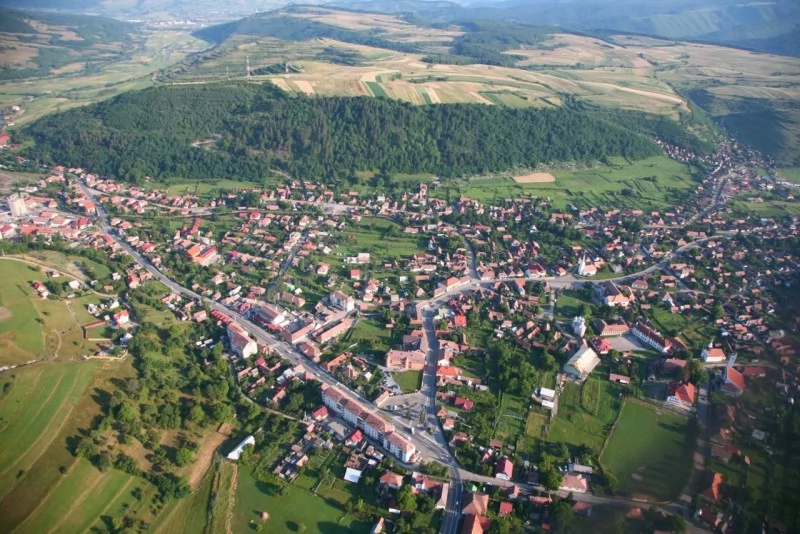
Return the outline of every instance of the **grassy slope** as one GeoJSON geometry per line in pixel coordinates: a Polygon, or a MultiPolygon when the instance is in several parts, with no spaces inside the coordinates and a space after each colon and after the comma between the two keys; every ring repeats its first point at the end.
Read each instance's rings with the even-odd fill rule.
{"type": "MultiPolygon", "coordinates": [[[[4,274],[0,281],[0,305],[10,311],[11,317],[0,323],[0,365],[17,364],[37,358],[51,359],[57,355],[61,357],[74,357],[89,353],[96,348],[96,344],[83,340],[79,324],[76,323],[67,307],[67,301],[43,300],[38,297],[30,285],[32,281],[45,281],[45,276],[38,268],[14,261],[3,261],[0,265],[4,274]]],[[[98,303],[100,298],[92,295],[68,304],[75,309],[84,309],[88,302],[98,303]]],[[[55,280],[61,283],[68,281],[64,276],[55,280]]],[[[88,315],[81,311],[80,318],[88,315]]]]}
{"type": "Polygon", "coordinates": [[[544,183],[518,184],[511,177],[512,173],[502,173],[493,178],[450,182],[446,182],[444,187],[431,192],[432,196],[445,197],[449,187],[451,196],[459,194],[482,201],[529,196],[549,198],[554,207],[563,209],[574,203],[579,206],[597,206],[607,208],[620,207],[660,209],[671,204],[665,199],[668,189],[685,191],[696,187],[691,178],[691,168],[687,165],[671,160],[664,156],[657,156],[634,162],[629,162],[621,158],[612,158],[611,165],[570,171],[554,171],[556,182],[544,183]],[[621,193],[625,189],[631,189],[633,194],[627,197],[621,193]]]}

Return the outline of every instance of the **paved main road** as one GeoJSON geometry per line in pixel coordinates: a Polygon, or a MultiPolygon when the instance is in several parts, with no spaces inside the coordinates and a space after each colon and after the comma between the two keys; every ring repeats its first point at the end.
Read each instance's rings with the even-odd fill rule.
{"type": "MultiPolygon", "coordinates": [[[[451,486],[441,532],[448,534],[456,534],[460,518],[460,499],[463,488],[463,479],[507,487],[514,483],[476,474],[459,468],[446,442],[438,420],[435,415],[436,365],[438,358],[438,342],[435,335],[434,319],[438,308],[453,296],[493,285],[498,280],[482,281],[478,279],[476,260],[470,244],[466,242],[472,279],[451,292],[418,304],[424,319],[424,348],[427,352],[427,366],[423,373],[421,393],[426,397],[427,425],[435,430],[432,436],[425,432],[406,436],[426,458],[436,459],[450,466],[451,486]]],[[[320,382],[344,389],[367,405],[371,403],[340,383],[316,364],[300,356],[292,346],[280,340],[240,314],[216,302],[205,298],[195,292],[176,283],[118,236],[109,224],[108,218],[101,204],[95,200],[95,192],[80,182],[81,186],[87,196],[95,201],[98,216],[102,230],[112,237],[125,251],[173,292],[185,295],[205,303],[212,309],[216,310],[237,321],[250,331],[259,342],[270,347],[283,357],[294,363],[300,363],[320,382]]],[[[701,434],[698,438],[690,482],[681,499],[660,505],[661,510],[682,515],[688,510],[687,496],[694,488],[696,478],[703,468],[705,442],[703,437],[705,421],[701,421],[701,434]]],[[[704,241],[735,235],[732,231],[692,242],[671,253],[660,262],[639,272],[610,279],[616,281],[632,280],[665,267],[668,260],[674,254],[697,246],[704,241]]],[[[591,494],[575,494],[575,500],[597,504],[606,504],[618,506],[649,506],[649,503],[618,497],[602,497],[591,494]]],[[[559,278],[551,277],[540,279],[550,283],[553,288],[580,287],[588,281],[569,276],[559,278]]],[[[386,416],[395,422],[402,430],[407,423],[396,414],[384,412],[386,416]]],[[[704,418],[708,406],[698,406],[698,414],[704,418]]],[[[715,205],[720,199],[721,187],[716,190],[715,205]]],[[[523,484],[519,485],[527,490],[533,489],[523,484]]]]}

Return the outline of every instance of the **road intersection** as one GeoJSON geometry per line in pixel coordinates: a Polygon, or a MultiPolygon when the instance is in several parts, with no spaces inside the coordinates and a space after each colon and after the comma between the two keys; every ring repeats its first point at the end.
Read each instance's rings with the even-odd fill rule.
{"type": "MultiPolygon", "coordinates": [[[[435,332],[435,319],[439,308],[454,296],[493,286],[499,280],[481,280],[478,275],[476,258],[470,243],[465,239],[470,269],[470,280],[444,294],[428,300],[415,302],[422,316],[424,334],[421,348],[428,353],[420,393],[426,400],[421,408],[426,411],[424,427],[433,431],[411,434],[408,430],[408,421],[393,411],[379,410],[381,414],[397,425],[425,459],[441,462],[449,468],[450,486],[441,532],[445,534],[456,534],[461,516],[459,508],[464,479],[501,486],[510,486],[514,483],[472,473],[461,468],[447,442],[436,413],[436,373],[439,347],[435,332]]],[[[108,235],[140,265],[173,292],[196,300],[240,323],[262,344],[268,346],[280,356],[296,364],[301,364],[314,378],[327,385],[342,388],[368,406],[372,404],[327,373],[315,363],[305,358],[290,344],[269,333],[242,314],[177,283],[124,240],[111,226],[105,210],[96,197],[98,192],[80,182],[80,186],[88,198],[94,201],[101,230],[108,235]]],[[[675,250],[651,266],[638,272],[602,280],[616,282],[628,281],[665,268],[669,259],[676,254],[698,246],[708,240],[733,237],[737,232],[721,232],[716,235],[694,241],[675,250]]],[[[649,504],[621,497],[602,497],[589,494],[577,494],[573,496],[577,501],[618,506],[643,506],[649,504]]],[[[546,277],[538,279],[557,289],[582,287],[588,280],[568,275],[561,277],[546,277]]],[[[689,507],[685,492],[680,498],[668,503],[658,503],[660,509],[672,513],[685,514],[689,507]]],[[[699,437],[690,482],[695,480],[702,467],[705,442],[699,437]]],[[[712,203],[701,213],[707,213],[722,201],[721,193],[725,180],[720,180],[711,193],[712,203]]],[[[527,490],[534,489],[524,484],[516,484],[527,490]]],[[[701,428],[705,428],[705,421],[701,421],[701,428]]]]}

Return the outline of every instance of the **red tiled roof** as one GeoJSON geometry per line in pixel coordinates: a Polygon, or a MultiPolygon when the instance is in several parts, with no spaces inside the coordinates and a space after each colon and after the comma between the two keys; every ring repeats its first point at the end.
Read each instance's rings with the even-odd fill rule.
{"type": "Polygon", "coordinates": [[[504,501],[500,503],[499,510],[499,516],[503,516],[507,515],[513,511],[513,505],[509,502],[504,501]]]}
{"type": "Polygon", "coordinates": [[[692,404],[694,403],[695,395],[695,387],[692,383],[681,384],[677,386],[676,385],[673,395],[682,401],[692,404]]]}
{"type": "Polygon", "coordinates": [[[745,390],[745,380],[742,374],[731,366],[726,369],[726,379],[727,385],[731,385],[741,391],[745,390]]]}

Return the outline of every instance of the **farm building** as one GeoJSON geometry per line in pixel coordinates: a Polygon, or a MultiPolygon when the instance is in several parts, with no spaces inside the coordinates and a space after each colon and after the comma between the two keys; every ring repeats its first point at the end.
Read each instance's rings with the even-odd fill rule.
{"type": "Polygon", "coordinates": [[[249,435],[232,450],[227,456],[228,460],[238,461],[242,454],[244,450],[248,445],[255,446],[255,439],[253,435],[249,435]]]}
{"type": "Polygon", "coordinates": [[[593,349],[584,346],[577,351],[564,366],[564,372],[572,378],[576,380],[583,381],[594,369],[600,363],[600,359],[593,349]]]}

